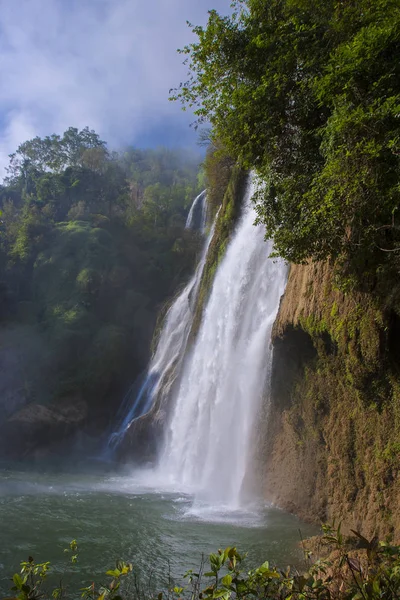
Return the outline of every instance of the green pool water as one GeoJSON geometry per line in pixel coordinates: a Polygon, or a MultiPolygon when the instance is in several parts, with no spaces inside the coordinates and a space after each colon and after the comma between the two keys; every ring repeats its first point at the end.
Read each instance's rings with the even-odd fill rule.
{"type": "Polygon", "coordinates": [[[236,545],[238,549],[248,552],[247,565],[250,567],[267,559],[282,566],[289,564],[301,566],[302,554],[299,548],[300,537],[317,534],[317,529],[274,507],[258,503],[241,510],[232,510],[227,507],[197,505],[191,496],[172,489],[163,489],[151,480],[151,474],[144,477],[139,473],[116,475],[109,474],[45,473],[29,471],[2,470],[0,476],[0,593],[9,593],[11,575],[19,569],[19,562],[33,556],[36,561],[51,561],[55,579],[61,577],[73,587],[81,587],[91,582],[104,580],[103,574],[119,558],[132,562],[136,571],[145,579],[151,571],[153,584],[161,587],[168,572],[177,581],[188,568],[199,566],[202,557],[221,547],[236,545]],[[79,546],[79,559],[77,565],[71,565],[64,550],[72,539],[77,539],[79,546]]]}

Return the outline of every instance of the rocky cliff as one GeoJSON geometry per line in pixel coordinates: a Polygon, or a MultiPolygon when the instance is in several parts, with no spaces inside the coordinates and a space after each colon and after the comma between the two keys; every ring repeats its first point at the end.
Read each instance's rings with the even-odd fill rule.
{"type": "Polygon", "coordinates": [[[346,528],[358,528],[367,535],[396,534],[400,521],[400,361],[400,320],[395,311],[377,302],[372,294],[356,293],[345,294],[336,288],[333,268],[327,264],[292,265],[273,332],[274,354],[272,374],[272,384],[267,430],[262,446],[264,489],[267,498],[282,507],[314,521],[340,519],[346,528]]]}

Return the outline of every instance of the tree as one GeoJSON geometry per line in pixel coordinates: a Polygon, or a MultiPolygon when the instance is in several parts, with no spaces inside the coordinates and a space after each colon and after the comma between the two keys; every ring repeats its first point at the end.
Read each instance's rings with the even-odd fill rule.
{"type": "Polygon", "coordinates": [[[258,220],[266,225],[266,236],[274,238],[276,253],[293,262],[331,258],[339,261],[348,274],[359,282],[373,284],[382,271],[397,273],[400,247],[400,226],[397,213],[400,201],[399,179],[400,47],[400,6],[396,0],[364,0],[344,2],[333,0],[236,0],[231,17],[223,17],[211,10],[207,27],[192,27],[199,41],[183,49],[189,66],[189,79],[174,91],[172,98],[194,108],[199,123],[209,120],[213,128],[212,138],[221,141],[231,154],[246,167],[256,169],[263,181],[257,196],[258,220]]]}
{"type": "Polygon", "coordinates": [[[197,177],[199,161],[167,149],[147,150],[129,149],[122,154],[109,152],[95,132],[70,128],[62,136],[54,135],[44,139],[36,138],[21,145],[11,159],[10,176],[0,188],[0,289],[1,325],[10,329],[10,348],[21,344],[17,332],[28,327],[26,336],[38,350],[35,373],[28,376],[24,401],[47,400],[55,405],[66,396],[79,396],[83,390],[93,421],[108,426],[109,419],[132,381],[147,363],[152,332],[159,307],[193,271],[193,266],[198,250],[199,238],[185,227],[188,194],[192,199],[199,193],[197,177]]]}
{"type": "Polygon", "coordinates": [[[80,131],[76,128],[70,127],[64,133],[62,137],[56,134],[43,138],[37,137],[21,144],[15,153],[10,155],[10,163],[7,169],[8,177],[5,181],[9,184],[31,171],[42,172],[48,171],[58,173],[70,166],[82,166],[88,159],[85,153],[90,150],[97,150],[98,156],[107,156],[106,143],[93,131],[86,127],[80,131]]]}

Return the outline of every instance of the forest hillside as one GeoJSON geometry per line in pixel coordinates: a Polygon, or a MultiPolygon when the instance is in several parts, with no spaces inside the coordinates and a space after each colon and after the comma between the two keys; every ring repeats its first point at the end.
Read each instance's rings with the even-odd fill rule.
{"type": "Polygon", "coordinates": [[[64,439],[68,444],[77,431],[86,430],[86,437],[105,432],[124,395],[147,362],[157,314],[163,304],[190,275],[199,249],[199,238],[184,226],[193,197],[201,190],[198,155],[165,149],[144,150],[129,148],[118,154],[111,151],[93,130],[69,128],[64,134],[30,140],[22,144],[11,157],[5,180],[0,188],[0,369],[0,425],[3,455],[19,458],[40,456],[40,449],[64,439]]]}

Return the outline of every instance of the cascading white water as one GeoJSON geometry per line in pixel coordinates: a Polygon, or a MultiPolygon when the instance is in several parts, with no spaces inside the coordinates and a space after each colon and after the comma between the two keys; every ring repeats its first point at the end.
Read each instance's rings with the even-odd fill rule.
{"type": "Polygon", "coordinates": [[[207,217],[207,198],[206,189],[197,196],[193,202],[187,218],[186,225],[186,229],[197,229],[203,234],[205,233],[207,217]]]}
{"type": "MultiPolygon", "coordinates": [[[[143,383],[132,401],[127,405],[130,399],[129,395],[121,407],[122,418],[116,431],[111,434],[107,443],[107,449],[115,449],[122,441],[133,420],[149,411],[155,399],[160,392],[167,395],[174,380],[170,375],[172,370],[178,371],[180,363],[183,359],[192,322],[192,311],[197,298],[197,294],[205,264],[208,248],[213,235],[215,224],[215,220],[204,245],[200,261],[192,278],[187,285],[168,310],[156,349],[149,366],[143,383]]],[[[204,192],[195,198],[192,207],[202,198],[201,227],[203,227],[203,217],[206,212],[206,193],[204,192]]]]}
{"type": "Polygon", "coordinates": [[[241,490],[248,462],[255,419],[260,408],[272,355],[270,335],[286,280],[286,267],[283,261],[268,258],[272,248],[271,242],[264,242],[264,227],[253,225],[256,215],[250,199],[253,192],[252,184],[248,190],[243,214],[225,255],[218,269],[196,342],[184,365],[166,440],[164,452],[160,460],[159,473],[177,486],[195,493],[197,501],[237,508],[241,505],[241,490]]]}

